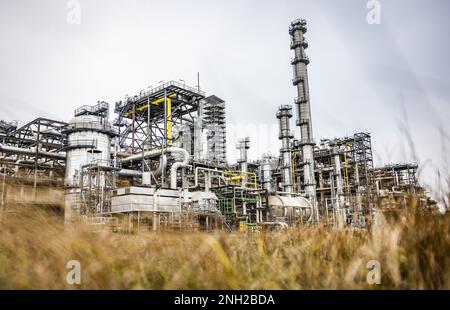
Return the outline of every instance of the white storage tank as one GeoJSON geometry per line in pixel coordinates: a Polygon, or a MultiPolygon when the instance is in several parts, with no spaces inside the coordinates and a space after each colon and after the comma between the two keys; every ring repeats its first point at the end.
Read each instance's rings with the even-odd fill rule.
{"type": "Polygon", "coordinates": [[[107,119],[96,115],[79,115],[72,119],[65,130],[67,135],[66,156],[66,164],[65,185],[70,186],[78,186],[78,181],[77,177],[83,165],[90,164],[98,164],[104,166],[109,166],[111,153],[111,139],[116,133],[115,129],[107,121],[107,119]]]}

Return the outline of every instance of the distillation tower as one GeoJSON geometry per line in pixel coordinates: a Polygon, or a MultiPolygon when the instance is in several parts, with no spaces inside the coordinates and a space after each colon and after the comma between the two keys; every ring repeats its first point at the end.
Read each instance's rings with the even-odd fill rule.
{"type": "Polygon", "coordinates": [[[303,157],[303,189],[310,200],[314,207],[314,219],[318,221],[318,209],[316,199],[316,185],[314,173],[314,157],[313,153],[315,144],[313,138],[312,123],[309,90],[307,67],[309,63],[309,59],[305,52],[308,44],[304,37],[307,30],[306,25],[306,20],[299,19],[292,22],[289,31],[291,38],[291,49],[295,51],[295,55],[291,62],[294,72],[293,85],[297,87],[298,97],[294,100],[297,107],[297,124],[300,128],[300,145],[303,157]]]}
{"type": "Polygon", "coordinates": [[[290,129],[290,125],[289,123],[292,116],[292,106],[288,105],[281,105],[276,115],[279,120],[279,138],[282,143],[282,147],[280,151],[282,159],[282,182],[283,192],[289,195],[293,192],[292,163],[292,157],[291,144],[290,139],[292,139],[293,135],[290,129]]]}

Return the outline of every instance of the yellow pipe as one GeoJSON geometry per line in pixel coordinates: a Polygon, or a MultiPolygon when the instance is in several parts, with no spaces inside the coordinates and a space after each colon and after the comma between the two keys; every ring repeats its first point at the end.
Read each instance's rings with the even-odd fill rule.
{"type": "Polygon", "coordinates": [[[254,189],[257,189],[257,178],[256,173],[247,172],[245,173],[241,171],[237,170],[232,170],[230,171],[226,171],[224,172],[224,176],[226,175],[230,175],[230,177],[226,179],[228,180],[235,181],[239,181],[243,179],[247,176],[253,177],[253,183],[254,189]]]}
{"type": "MultiPolygon", "coordinates": [[[[149,104],[144,105],[137,108],[138,111],[142,111],[147,109],[150,105],[158,105],[162,103],[164,103],[165,97],[158,99],[154,101],[149,104]]],[[[175,98],[176,96],[176,94],[172,94],[168,96],[167,98],[168,102],[170,98],[175,98]]]]}
{"type": "Polygon", "coordinates": [[[170,145],[172,144],[172,114],[171,99],[169,98],[167,98],[167,144],[170,145]]]}
{"type": "MultiPolygon", "coordinates": [[[[169,95],[167,98],[167,135],[168,145],[171,145],[172,139],[172,124],[173,126],[172,117],[172,106],[171,108],[172,99],[170,98],[176,98],[176,93],[169,95]]],[[[158,105],[165,102],[165,98],[160,98],[148,104],[136,108],[136,110],[141,111],[143,111],[147,109],[152,105],[158,105]]],[[[129,112],[125,113],[126,118],[127,117],[132,114],[132,112],[129,112]]]]}
{"type": "Polygon", "coordinates": [[[237,176],[233,177],[225,178],[225,180],[230,181],[242,181],[243,177],[241,176],[237,176]]]}

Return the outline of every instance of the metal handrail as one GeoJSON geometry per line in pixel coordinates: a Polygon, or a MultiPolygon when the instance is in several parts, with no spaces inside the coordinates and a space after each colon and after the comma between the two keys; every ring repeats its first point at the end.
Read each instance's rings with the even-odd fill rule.
{"type": "Polygon", "coordinates": [[[67,141],[66,146],[70,148],[70,147],[89,146],[93,148],[96,148],[97,146],[97,140],[79,139],[81,140],[71,140],[67,141]]]}
{"type": "Polygon", "coordinates": [[[102,131],[114,134],[114,135],[118,135],[118,130],[112,125],[108,123],[92,122],[79,122],[75,123],[72,123],[67,125],[65,129],[65,131],[71,131],[81,129],[89,130],[102,131]]]}
{"type": "Polygon", "coordinates": [[[299,24],[304,25],[308,24],[307,23],[306,19],[299,18],[294,20],[291,23],[291,25],[299,24]]]}
{"type": "Polygon", "coordinates": [[[0,120],[0,125],[5,125],[13,127],[17,127],[18,125],[18,121],[14,120],[15,121],[11,121],[7,122],[9,121],[0,120]]]}
{"type": "Polygon", "coordinates": [[[315,145],[316,143],[314,139],[300,139],[299,143],[301,144],[299,145],[312,144],[310,145],[315,145]]]}
{"type": "Polygon", "coordinates": [[[84,112],[88,113],[97,114],[101,113],[102,112],[107,112],[109,109],[109,104],[105,102],[99,102],[98,104],[93,106],[85,105],[75,110],[75,116],[77,116],[85,114],[84,112]]]}
{"type": "Polygon", "coordinates": [[[297,97],[296,99],[295,97],[294,103],[297,104],[309,101],[309,98],[307,97],[297,97]]]}
{"type": "Polygon", "coordinates": [[[292,58],[291,59],[291,63],[293,63],[293,62],[298,60],[298,62],[301,62],[303,60],[309,63],[310,61],[309,57],[307,55],[303,55],[301,56],[296,56],[292,58]]]}
{"type": "MultiPolygon", "coordinates": [[[[201,91],[196,88],[192,87],[186,85],[172,80],[172,81],[167,82],[159,86],[143,92],[138,96],[136,96],[136,98],[141,99],[149,96],[160,91],[161,91],[170,86],[175,86],[202,96],[205,96],[205,92],[201,91]]],[[[116,102],[116,107],[115,105],[116,110],[120,109],[125,106],[128,102],[132,102],[132,98],[128,98],[125,102],[116,102]]]]}

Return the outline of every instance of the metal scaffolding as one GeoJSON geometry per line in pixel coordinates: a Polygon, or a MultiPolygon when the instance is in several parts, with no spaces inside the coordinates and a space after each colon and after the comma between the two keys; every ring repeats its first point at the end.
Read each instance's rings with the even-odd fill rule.
{"type": "Polygon", "coordinates": [[[14,129],[17,125],[16,123],[0,133],[0,152],[1,156],[0,163],[8,174],[18,176],[26,176],[34,178],[34,185],[35,187],[39,179],[43,179],[47,178],[52,179],[64,176],[64,167],[65,157],[63,150],[65,143],[65,137],[62,131],[68,123],[44,118],[38,118],[18,128],[14,129]]]}
{"type": "Polygon", "coordinates": [[[207,142],[208,148],[207,159],[212,162],[223,165],[227,163],[226,138],[226,124],[225,105],[225,101],[214,95],[208,97],[204,99],[203,110],[204,119],[208,133],[207,142]]]}
{"type": "Polygon", "coordinates": [[[187,122],[192,123],[197,112],[200,100],[204,99],[205,93],[197,89],[174,81],[170,81],[148,91],[143,91],[138,95],[116,103],[115,108],[115,112],[118,116],[114,124],[120,128],[120,132],[119,145],[130,153],[134,153],[145,150],[164,147],[172,143],[172,126],[177,125],[181,125],[187,122]]]}

